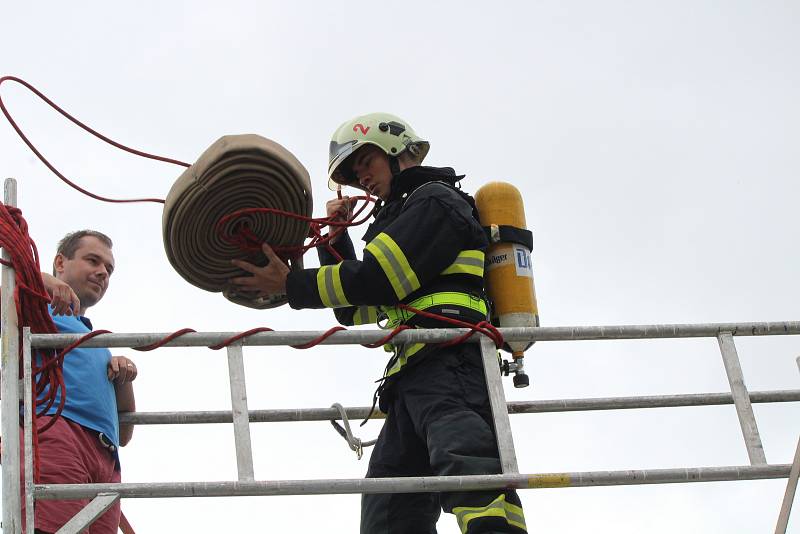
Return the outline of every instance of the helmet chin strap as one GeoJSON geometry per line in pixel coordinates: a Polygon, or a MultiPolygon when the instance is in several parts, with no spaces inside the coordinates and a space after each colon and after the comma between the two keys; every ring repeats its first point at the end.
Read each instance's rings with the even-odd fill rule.
{"type": "Polygon", "coordinates": [[[391,194],[391,189],[394,181],[400,173],[401,171],[399,163],[399,157],[390,156],[388,157],[389,165],[392,177],[391,181],[389,185],[389,194],[391,194]]]}
{"type": "Polygon", "coordinates": [[[401,171],[399,163],[399,158],[394,156],[388,156],[389,164],[392,175],[393,178],[400,174],[401,171]]]}

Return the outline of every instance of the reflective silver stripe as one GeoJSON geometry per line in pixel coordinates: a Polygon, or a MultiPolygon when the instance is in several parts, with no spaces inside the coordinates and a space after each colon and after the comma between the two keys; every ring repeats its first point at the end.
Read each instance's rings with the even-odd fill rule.
{"type": "Polygon", "coordinates": [[[326,293],[330,302],[332,307],[336,307],[337,305],[341,305],[335,293],[333,282],[333,268],[329,268],[324,271],[324,278],[326,293]]]}
{"type": "Polygon", "coordinates": [[[407,363],[408,359],[427,346],[423,343],[412,343],[395,347],[395,351],[397,351],[398,356],[393,366],[383,376],[388,377],[400,371],[407,363]]]}
{"type": "Polygon", "coordinates": [[[521,529],[526,532],[527,532],[527,527],[525,522],[524,521],[524,517],[522,522],[518,522],[518,521],[512,519],[510,515],[506,518],[508,523],[521,529]]]}
{"type": "Polygon", "coordinates": [[[441,275],[458,274],[467,274],[475,276],[482,277],[484,273],[485,256],[483,252],[478,250],[462,250],[452,264],[442,271],[441,275]]]}
{"type": "Polygon", "coordinates": [[[402,298],[411,293],[413,290],[411,282],[402,268],[399,261],[395,256],[392,250],[382,241],[378,240],[376,244],[383,254],[391,266],[394,273],[394,277],[401,285],[405,293],[403,294],[398,293],[398,297],[402,298]]]}
{"type": "Polygon", "coordinates": [[[339,272],[341,263],[333,266],[322,266],[318,271],[317,278],[317,282],[320,298],[324,306],[334,308],[348,306],[350,305],[343,292],[339,272]]]}
{"type": "Polygon", "coordinates": [[[507,522],[522,529],[527,531],[525,519],[522,508],[513,505],[509,503],[505,503],[505,507],[506,517],[507,522]],[[516,510],[518,510],[518,514],[516,510]]]}
{"type": "Polygon", "coordinates": [[[483,267],[485,261],[477,258],[465,257],[459,257],[454,264],[466,265],[470,266],[483,267]]]}
{"type": "Polygon", "coordinates": [[[417,289],[419,289],[420,285],[415,273],[411,270],[410,266],[402,251],[387,234],[382,233],[367,245],[366,249],[377,259],[394,290],[397,296],[401,299],[417,289]]]}
{"type": "Polygon", "coordinates": [[[486,517],[503,517],[507,523],[527,531],[523,511],[521,507],[506,502],[504,493],[486,507],[457,507],[452,510],[456,517],[462,534],[466,534],[470,520],[486,517]]]}
{"type": "Polygon", "coordinates": [[[373,324],[377,322],[378,310],[376,306],[358,306],[354,313],[353,320],[354,324],[357,325],[373,324]]]}

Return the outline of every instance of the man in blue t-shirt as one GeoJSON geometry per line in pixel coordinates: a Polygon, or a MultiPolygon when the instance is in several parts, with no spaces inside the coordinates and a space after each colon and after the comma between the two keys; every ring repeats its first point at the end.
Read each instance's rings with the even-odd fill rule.
{"type": "MultiPolygon", "coordinates": [[[[66,391],[66,402],[61,415],[52,427],[39,435],[40,483],[49,484],[82,483],[112,483],[121,481],[118,447],[126,445],[132,437],[133,425],[119,425],[117,412],[135,411],[135,401],[132,383],[138,372],[132,360],[122,356],[112,356],[107,348],[78,348],[71,351],[64,359],[63,374],[66,391]]],[[[50,311],[59,332],[86,334],[92,330],[92,324],[85,315],[87,309],[99,302],[104,296],[114,269],[111,238],[97,231],[84,230],[68,234],[60,242],[53,263],[53,275],[42,273],[47,292],[51,296],[50,311]]],[[[35,506],[35,533],[49,534],[55,532],[87,504],[89,500],[64,501],[38,500],[35,506]]],[[[92,524],[87,532],[94,534],[117,533],[120,519],[120,507],[118,502],[92,524]]],[[[50,421],[54,407],[48,414],[37,418],[37,427],[50,421]]]]}

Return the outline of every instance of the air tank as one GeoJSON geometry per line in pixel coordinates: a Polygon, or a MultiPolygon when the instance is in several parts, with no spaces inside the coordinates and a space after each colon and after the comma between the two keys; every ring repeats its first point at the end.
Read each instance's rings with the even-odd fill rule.
{"type": "MultiPolygon", "coordinates": [[[[490,182],[481,187],[474,195],[481,223],[489,235],[490,245],[486,254],[485,282],[488,294],[492,302],[492,323],[499,327],[539,327],[539,316],[535,290],[531,257],[532,235],[527,229],[522,196],[517,188],[511,184],[503,182],[490,182]]],[[[507,342],[504,348],[511,353],[515,360],[521,357],[533,342],[507,342]]]]}

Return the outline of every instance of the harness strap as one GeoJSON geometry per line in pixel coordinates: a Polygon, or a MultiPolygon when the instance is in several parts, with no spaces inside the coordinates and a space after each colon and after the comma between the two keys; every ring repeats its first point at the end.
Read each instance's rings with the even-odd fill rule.
{"type": "Polygon", "coordinates": [[[484,226],[483,229],[490,243],[494,243],[503,242],[520,244],[531,250],[533,249],[533,236],[530,230],[504,225],[494,225],[484,226]]]}
{"type": "MultiPolygon", "coordinates": [[[[488,315],[488,307],[485,301],[481,298],[475,295],[459,292],[438,292],[420,297],[407,304],[410,307],[423,311],[435,306],[459,306],[477,311],[484,315],[488,315]]],[[[407,322],[413,318],[416,314],[408,310],[397,307],[381,307],[381,312],[379,315],[379,322],[386,319],[387,323],[381,328],[394,328],[399,325],[407,322]]]]}

